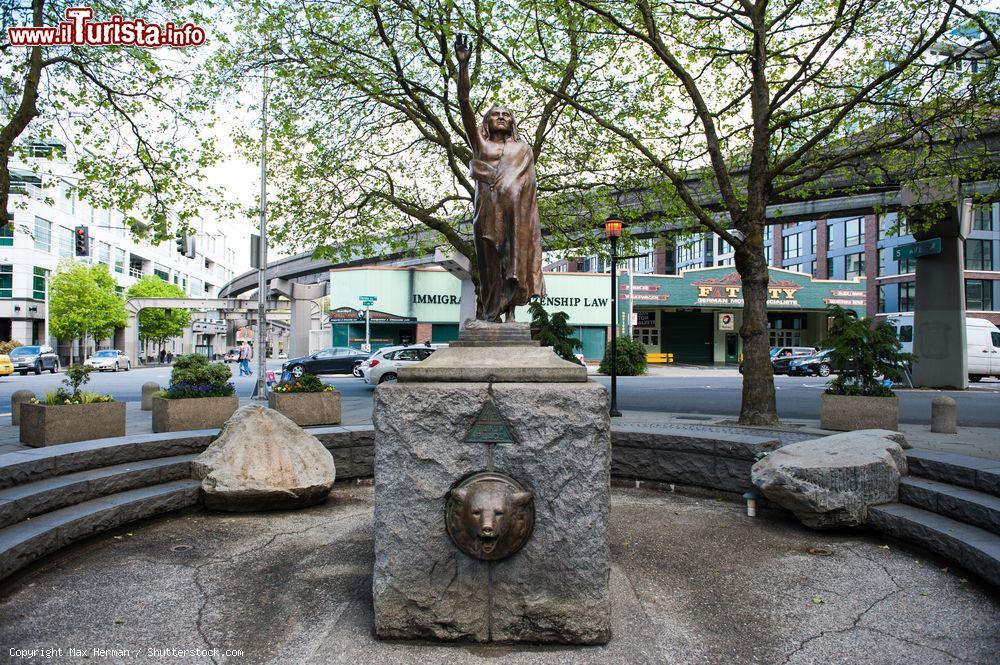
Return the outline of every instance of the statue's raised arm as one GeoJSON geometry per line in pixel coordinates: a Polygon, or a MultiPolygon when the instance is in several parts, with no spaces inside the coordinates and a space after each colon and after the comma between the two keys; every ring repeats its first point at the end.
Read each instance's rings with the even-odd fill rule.
{"type": "Polygon", "coordinates": [[[461,34],[456,37],[455,46],[455,53],[459,66],[458,80],[457,84],[459,105],[464,129],[469,145],[476,157],[482,152],[481,140],[478,127],[473,108],[470,101],[471,83],[468,66],[472,53],[467,37],[461,34]]]}

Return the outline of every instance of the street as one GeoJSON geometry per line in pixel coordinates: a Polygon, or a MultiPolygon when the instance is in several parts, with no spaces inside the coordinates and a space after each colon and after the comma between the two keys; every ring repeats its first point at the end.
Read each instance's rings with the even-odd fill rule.
{"type": "MultiPolygon", "coordinates": [[[[742,379],[734,369],[667,368],[653,367],[649,376],[618,378],[618,407],[623,410],[739,416],[742,379]]],[[[930,424],[931,399],[945,393],[957,400],[959,424],[972,427],[1000,427],[1000,381],[985,380],[966,391],[896,390],[900,400],[900,420],[905,423],[930,424]]],[[[820,395],[825,388],[825,380],[817,377],[810,378],[779,376],[775,378],[779,415],[787,419],[819,419],[820,395]]],[[[170,366],[133,369],[129,372],[93,372],[87,390],[110,394],[118,400],[139,401],[143,382],[154,381],[164,386],[169,382],[170,366]]],[[[10,413],[10,396],[17,389],[29,389],[39,396],[60,386],[63,375],[38,375],[0,377],[0,418],[10,413]]],[[[324,376],[324,383],[333,383],[354,408],[367,409],[370,404],[373,388],[365,384],[362,379],[347,375],[324,376]]],[[[252,391],[255,377],[236,377],[237,365],[231,363],[237,395],[248,397],[252,391]]],[[[609,387],[611,378],[592,374],[591,378],[609,387]]],[[[280,361],[270,361],[267,366],[277,372],[280,368],[280,361]]]]}

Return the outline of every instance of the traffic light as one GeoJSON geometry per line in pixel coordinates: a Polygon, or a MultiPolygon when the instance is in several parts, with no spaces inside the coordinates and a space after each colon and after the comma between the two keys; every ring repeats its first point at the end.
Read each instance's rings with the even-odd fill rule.
{"type": "Polygon", "coordinates": [[[83,225],[79,225],[75,227],[74,236],[74,255],[77,257],[90,257],[90,247],[89,230],[87,226],[83,225]]]}
{"type": "Polygon", "coordinates": [[[183,256],[194,258],[195,256],[195,239],[183,232],[177,234],[175,242],[177,247],[177,251],[183,256]]]}

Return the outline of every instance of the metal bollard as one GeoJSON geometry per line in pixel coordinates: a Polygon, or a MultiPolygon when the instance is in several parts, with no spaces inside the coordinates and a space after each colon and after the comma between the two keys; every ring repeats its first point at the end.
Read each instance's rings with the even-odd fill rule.
{"type": "Polygon", "coordinates": [[[20,407],[21,403],[28,402],[35,397],[34,393],[29,390],[22,389],[13,392],[11,396],[11,425],[19,425],[20,419],[20,407]]]}
{"type": "Polygon", "coordinates": [[[955,399],[945,396],[940,396],[932,399],[931,431],[937,433],[955,434],[957,425],[957,408],[955,399]]]}
{"type": "Polygon", "coordinates": [[[141,410],[147,411],[152,410],[152,399],[153,395],[161,390],[160,385],[154,382],[147,382],[142,385],[141,392],[141,410]]]}

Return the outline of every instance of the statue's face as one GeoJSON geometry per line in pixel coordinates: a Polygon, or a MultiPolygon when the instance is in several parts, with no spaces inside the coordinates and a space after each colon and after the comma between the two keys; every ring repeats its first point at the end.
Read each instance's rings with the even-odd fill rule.
{"type": "Polygon", "coordinates": [[[513,118],[510,112],[506,108],[500,107],[492,107],[488,113],[488,121],[491,135],[510,135],[513,129],[513,118]]]}

